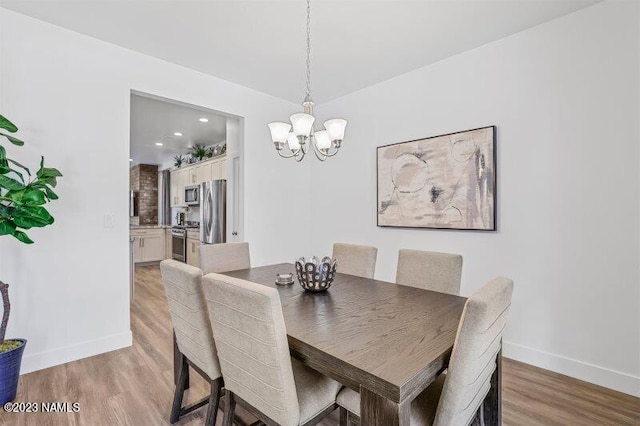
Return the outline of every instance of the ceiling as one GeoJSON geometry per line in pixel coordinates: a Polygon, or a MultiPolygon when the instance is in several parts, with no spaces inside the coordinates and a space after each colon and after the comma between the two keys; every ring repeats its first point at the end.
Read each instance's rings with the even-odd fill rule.
{"type": "MultiPolygon", "coordinates": [[[[190,1],[184,0],[162,1],[115,1],[93,0],[76,1],[0,0],[3,7],[125,47],[210,74],[299,104],[304,96],[305,4],[303,0],[275,1],[190,1]]],[[[314,100],[319,103],[341,96],[564,15],[598,2],[594,0],[550,0],[366,1],[356,0],[346,1],[312,0],[312,64],[314,100]]]]}
{"type": "Polygon", "coordinates": [[[161,164],[171,160],[175,155],[187,153],[190,146],[197,143],[207,146],[217,142],[225,141],[226,135],[226,118],[209,111],[185,105],[138,95],[132,93],[131,101],[130,152],[131,164],[161,164]],[[203,123],[198,119],[207,118],[209,122],[203,123]],[[175,131],[183,134],[175,137],[175,131]],[[155,145],[162,142],[162,146],[155,145]]]}

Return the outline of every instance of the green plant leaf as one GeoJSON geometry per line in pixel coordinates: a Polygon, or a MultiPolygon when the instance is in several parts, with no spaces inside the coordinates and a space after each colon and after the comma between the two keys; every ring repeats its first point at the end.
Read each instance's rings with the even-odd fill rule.
{"type": "MultiPolygon", "coordinates": [[[[13,212],[15,211],[15,207],[10,206],[6,205],[0,204],[0,220],[8,220],[13,217],[13,212]]],[[[1,197],[0,197],[1,200],[3,198],[1,197]]]]}
{"type": "Polygon", "coordinates": [[[29,238],[26,233],[22,232],[23,231],[16,230],[12,235],[20,241],[26,244],[32,244],[35,242],[29,238]]]}
{"type": "Polygon", "coordinates": [[[3,188],[11,191],[12,190],[19,190],[25,187],[24,186],[21,182],[3,175],[0,175],[0,188],[3,188]]]}
{"type": "Polygon", "coordinates": [[[62,175],[57,169],[53,168],[44,168],[44,167],[37,171],[37,177],[61,177],[62,175]]]}
{"type": "Polygon", "coordinates": [[[17,190],[8,191],[5,195],[4,198],[17,205],[23,204],[22,203],[22,199],[24,195],[25,191],[24,187],[23,189],[17,190]]]}
{"type": "Polygon", "coordinates": [[[27,187],[25,191],[21,201],[24,205],[29,206],[37,206],[42,205],[46,203],[45,194],[40,190],[27,187]]]}
{"type": "Polygon", "coordinates": [[[49,200],[56,200],[59,198],[55,192],[48,187],[44,187],[44,190],[46,195],[49,200]]]}
{"type": "Polygon", "coordinates": [[[4,116],[0,115],[0,128],[4,129],[12,133],[13,133],[17,132],[18,128],[11,122],[7,119],[4,116]]]}
{"type": "Polygon", "coordinates": [[[0,132],[0,136],[1,135],[5,137],[12,143],[17,146],[23,146],[24,144],[24,142],[19,139],[16,138],[8,135],[4,133],[0,132]]]}
{"type": "Polygon", "coordinates": [[[6,166],[0,165],[0,175],[5,175],[10,173],[14,173],[20,180],[24,185],[25,182],[24,178],[21,173],[6,166]]]}
{"type": "Polygon", "coordinates": [[[3,235],[12,235],[16,230],[16,226],[11,222],[7,220],[0,220],[0,236],[3,235]]]}
{"type": "Polygon", "coordinates": [[[28,168],[16,161],[11,159],[8,159],[8,163],[9,162],[22,169],[26,171],[29,176],[31,176],[30,170],[28,168]]]}
{"type": "Polygon", "coordinates": [[[53,218],[45,208],[40,206],[23,206],[17,206],[13,216],[13,221],[17,227],[28,229],[35,227],[43,227],[51,224],[55,221],[53,218]]]}

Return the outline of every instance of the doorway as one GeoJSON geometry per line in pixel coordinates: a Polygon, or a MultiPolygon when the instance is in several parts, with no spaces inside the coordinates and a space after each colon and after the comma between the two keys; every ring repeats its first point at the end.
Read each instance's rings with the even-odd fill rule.
{"type": "Polygon", "coordinates": [[[218,222],[222,230],[215,242],[243,242],[244,230],[243,215],[244,203],[244,135],[242,118],[207,108],[142,92],[132,90],[130,94],[130,220],[131,300],[136,298],[136,268],[157,265],[162,260],[171,258],[199,267],[198,253],[200,244],[213,242],[200,234],[200,223],[209,211],[202,206],[198,197],[203,183],[225,181],[226,195],[219,198],[226,203],[225,213],[218,222]]]}

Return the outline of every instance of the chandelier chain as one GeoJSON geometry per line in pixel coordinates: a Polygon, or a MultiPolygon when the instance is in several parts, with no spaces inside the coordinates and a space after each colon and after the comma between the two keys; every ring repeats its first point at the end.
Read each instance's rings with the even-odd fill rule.
{"type": "Polygon", "coordinates": [[[311,98],[311,38],[310,19],[311,9],[310,4],[310,0],[307,0],[307,27],[306,50],[306,98],[310,100],[311,98]]]}

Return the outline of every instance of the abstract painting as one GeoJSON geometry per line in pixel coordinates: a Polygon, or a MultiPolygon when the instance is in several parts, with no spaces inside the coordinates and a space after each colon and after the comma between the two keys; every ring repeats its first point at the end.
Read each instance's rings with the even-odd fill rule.
{"type": "Polygon", "coordinates": [[[481,128],[384,146],[377,148],[377,225],[383,227],[401,227],[496,231],[496,209],[495,126],[481,128]]]}

